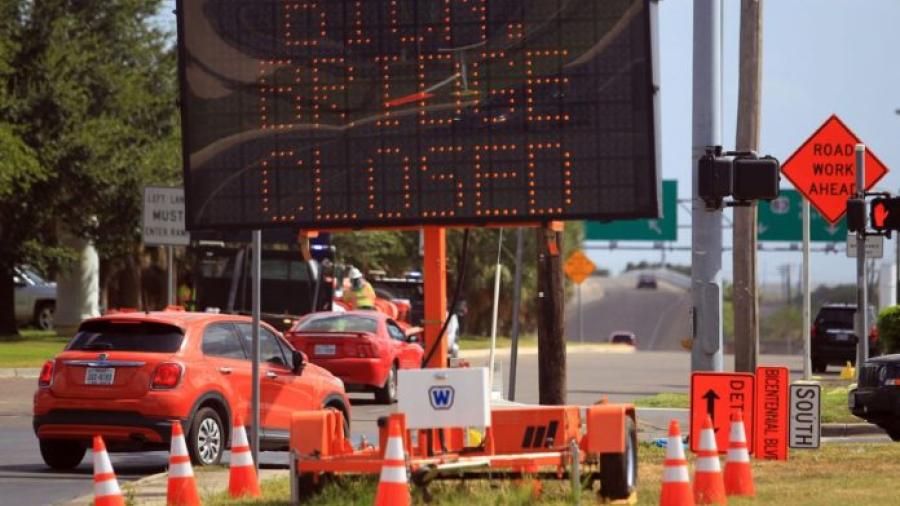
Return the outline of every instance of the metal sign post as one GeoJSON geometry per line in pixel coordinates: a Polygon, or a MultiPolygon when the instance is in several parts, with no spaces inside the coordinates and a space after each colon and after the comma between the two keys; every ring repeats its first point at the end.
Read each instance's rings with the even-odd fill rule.
{"type": "Polygon", "coordinates": [[[810,241],[811,237],[810,222],[810,206],[809,201],[804,198],[802,203],[803,239],[803,263],[802,272],[803,294],[802,324],[803,334],[803,376],[806,380],[810,379],[811,373],[811,297],[810,274],[810,241]]]}
{"type": "Polygon", "coordinates": [[[176,285],[175,277],[175,273],[174,250],[173,246],[170,245],[166,247],[167,259],[167,305],[174,305],[176,302],[175,291],[176,293],[175,283],[176,285]]]}
{"type": "Polygon", "coordinates": [[[583,327],[583,316],[582,293],[582,285],[578,283],[577,288],[577,303],[578,307],[577,311],[578,319],[578,336],[579,342],[584,342],[583,327]]]}
{"type": "MultiPolygon", "coordinates": [[[[868,357],[867,287],[866,274],[866,233],[864,227],[857,234],[857,309],[856,313],[857,321],[856,333],[858,338],[856,371],[857,378],[863,364],[868,357]]],[[[855,161],[856,193],[858,198],[865,198],[865,144],[857,144],[855,148],[855,161]]]]}
{"type": "MultiPolygon", "coordinates": [[[[698,162],[709,146],[721,145],[721,96],[722,92],[721,69],[721,41],[720,37],[722,0],[699,0],[694,3],[693,22],[692,153],[692,262],[691,276],[692,282],[693,340],[691,362],[691,371],[723,371],[722,300],[721,280],[722,260],[722,220],[723,214],[721,210],[708,210],[699,195],[698,162]]],[[[702,419],[697,422],[697,428],[702,424],[702,419]]]]}
{"type": "Polygon", "coordinates": [[[511,341],[508,400],[515,401],[515,396],[518,346],[520,308],[521,302],[522,258],[524,246],[524,228],[517,228],[516,245],[514,282],[512,304],[512,318],[511,341]]]}
{"type": "Polygon", "coordinates": [[[251,269],[252,287],[252,332],[251,355],[252,362],[251,381],[252,386],[251,393],[251,417],[252,421],[250,442],[254,465],[259,469],[260,406],[260,322],[261,308],[260,304],[261,290],[261,253],[262,247],[261,230],[253,230],[252,235],[252,265],[251,269]]]}

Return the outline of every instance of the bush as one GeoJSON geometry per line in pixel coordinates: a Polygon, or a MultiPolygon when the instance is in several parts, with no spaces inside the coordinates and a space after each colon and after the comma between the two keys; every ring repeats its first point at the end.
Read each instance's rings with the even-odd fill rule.
{"type": "Polygon", "coordinates": [[[900,353],[900,305],[896,305],[884,309],[878,316],[877,321],[877,326],[879,339],[882,344],[882,350],[885,354],[890,353],[900,353]]]}

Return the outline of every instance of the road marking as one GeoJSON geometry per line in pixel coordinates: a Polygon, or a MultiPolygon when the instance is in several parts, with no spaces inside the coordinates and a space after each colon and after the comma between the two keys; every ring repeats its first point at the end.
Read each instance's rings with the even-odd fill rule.
{"type": "Polygon", "coordinates": [[[652,334],[651,341],[651,345],[650,350],[656,350],[656,346],[658,339],[658,334],[660,327],[662,323],[666,318],[668,314],[676,307],[680,305],[688,294],[684,294],[677,299],[661,313],[657,321],[652,334]]]}

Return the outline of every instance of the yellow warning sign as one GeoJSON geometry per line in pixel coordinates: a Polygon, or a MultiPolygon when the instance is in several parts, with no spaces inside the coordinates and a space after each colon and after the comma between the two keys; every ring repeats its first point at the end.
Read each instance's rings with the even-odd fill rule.
{"type": "Polygon", "coordinates": [[[575,284],[580,284],[596,270],[596,266],[581,250],[577,250],[569,256],[563,267],[566,274],[575,284]]]}

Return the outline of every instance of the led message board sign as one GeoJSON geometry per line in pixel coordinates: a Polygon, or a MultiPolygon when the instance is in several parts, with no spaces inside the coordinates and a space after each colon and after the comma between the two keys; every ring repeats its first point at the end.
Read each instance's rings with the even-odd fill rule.
{"type": "Polygon", "coordinates": [[[177,6],[186,199],[189,229],[265,228],[288,226],[316,229],[437,224],[507,223],[575,219],[602,220],[657,217],[659,204],[655,113],[657,90],[654,80],[655,1],[636,0],[179,0],[177,6]]]}

